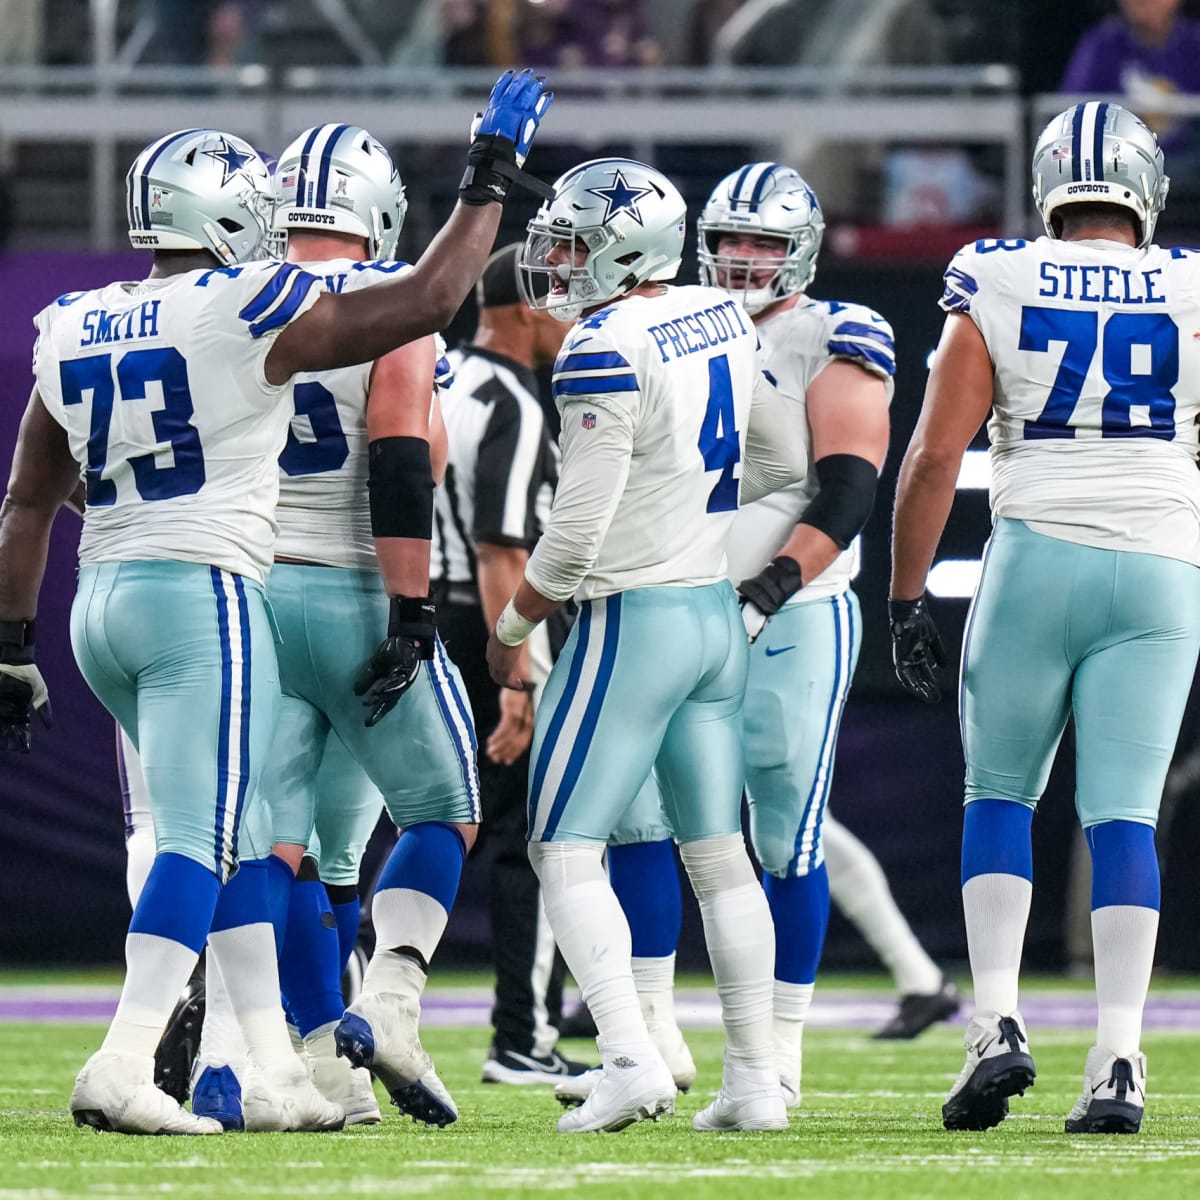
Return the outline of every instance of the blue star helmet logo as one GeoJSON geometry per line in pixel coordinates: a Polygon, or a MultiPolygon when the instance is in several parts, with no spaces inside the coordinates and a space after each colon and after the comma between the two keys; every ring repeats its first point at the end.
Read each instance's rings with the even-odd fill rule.
{"type": "Polygon", "coordinates": [[[601,222],[605,225],[620,212],[627,212],[640,225],[644,225],[636,203],[642,197],[653,194],[653,189],[630,186],[618,167],[614,172],[613,182],[606,188],[587,188],[587,192],[605,200],[606,210],[601,222]]]}
{"type": "Polygon", "coordinates": [[[253,155],[240,152],[222,135],[219,149],[203,151],[206,155],[221,163],[223,172],[221,186],[224,187],[229,181],[231,177],[241,171],[251,159],[253,155]]]}

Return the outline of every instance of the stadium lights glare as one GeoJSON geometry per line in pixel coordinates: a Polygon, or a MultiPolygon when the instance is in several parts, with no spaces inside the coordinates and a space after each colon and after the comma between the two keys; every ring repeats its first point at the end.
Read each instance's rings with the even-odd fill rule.
{"type": "Polygon", "coordinates": [[[981,560],[946,559],[936,563],[930,572],[927,583],[927,591],[933,596],[946,599],[969,599],[973,596],[979,581],[982,565],[981,560]]]}

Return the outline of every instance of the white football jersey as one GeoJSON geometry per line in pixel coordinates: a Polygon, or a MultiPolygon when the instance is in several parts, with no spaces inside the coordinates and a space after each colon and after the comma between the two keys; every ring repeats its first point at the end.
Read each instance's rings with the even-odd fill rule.
{"type": "MultiPolygon", "coordinates": [[[[366,412],[373,362],[323,372],[299,374],[295,379],[295,412],[280,461],[280,486],[276,556],[346,568],[374,570],[377,564],[371,525],[368,490],[368,440],[366,412]]],[[[352,291],[396,276],[412,268],[403,262],[341,259],[300,265],[322,281],[327,291],[337,293],[352,291]]]]}
{"type": "MultiPolygon", "coordinates": [[[[864,306],[833,301],[821,301],[802,296],[793,307],[775,313],[757,324],[763,369],[779,390],[793,400],[805,414],[802,424],[805,445],[811,460],[812,438],[807,418],[806,395],[809,385],[831,361],[841,360],[853,363],[884,381],[889,402],[892,398],[895,357],[892,328],[879,314],[864,306]]],[[[729,547],[729,577],[735,585],[761,571],[787,541],[798,520],[820,488],[814,470],[801,482],[742,507],[735,521],[729,547]]],[[[845,592],[858,566],[858,538],[823,572],[790,599],[789,604],[826,598],[845,592]]]]}
{"type": "Polygon", "coordinates": [[[1036,240],[982,240],[962,248],[946,270],[943,309],[968,314],[984,336],[995,369],[993,411],[988,426],[992,472],[992,516],[1022,519],[1037,532],[1086,545],[1164,555],[1200,565],[1200,474],[1197,470],[1200,362],[1200,252],[1151,246],[1138,250],[1110,240],[1064,241],[1043,237],[1036,240]]]}
{"type": "Polygon", "coordinates": [[[754,324],[739,304],[715,288],[669,287],[662,296],[632,296],[579,321],[569,333],[554,368],[553,393],[561,415],[561,474],[548,526],[531,557],[526,574],[533,586],[552,598],[594,599],[629,589],[665,585],[699,586],[725,576],[725,548],[738,503],[747,427],[757,387],[774,392],[759,370],[754,324]],[[595,465],[601,458],[615,473],[598,478],[595,465]],[[622,461],[613,449],[629,443],[632,452],[622,461]]]}
{"type": "Polygon", "coordinates": [[[72,453],[86,468],[87,501],[80,547],[80,564],[140,560],[171,560],[209,564],[262,581],[273,556],[279,456],[293,411],[291,382],[275,387],[264,378],[264,362],[275,335],[314,305],[323,288],[319,280],[291,264],[257,263],[126,283],[61,297],[35,317],[38,334],[34,365],[38,390],[49,413],[67,432],[72,453]]]}

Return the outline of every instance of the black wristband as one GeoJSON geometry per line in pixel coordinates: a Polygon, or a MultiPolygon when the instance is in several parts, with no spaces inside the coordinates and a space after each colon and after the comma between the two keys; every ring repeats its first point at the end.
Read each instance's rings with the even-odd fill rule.
{"type": "Polygon", "coordinates": [[[554,196],[553,188],[519,168],[516,163],[515,147],[509,139],[498,135],[477,135],[468,150],[467,167],[459,186],[459,198],[463,203],[477,206],[495,202],[504,203],[513,184],[517,184],[544,199],[550,199],[554,196]]]}
{"type": "Polygon", "coordinates": [[[436,605],[430,597],[419,598],[396,596],[390,598],[388,638],[403,637],[418,643],[421,659],[432,660],[436,631],[436,605]]]}
{"type": "Polygon", "coordinates": [[[32,618],[28,620],[12,621],[0,621],[0,662],[15,665],[28,665],[34,662],[36,622],[32,618]]]}

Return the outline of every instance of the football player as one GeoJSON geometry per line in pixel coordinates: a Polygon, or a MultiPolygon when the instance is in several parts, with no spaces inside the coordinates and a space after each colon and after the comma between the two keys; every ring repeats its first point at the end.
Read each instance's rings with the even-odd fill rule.
{"type": "Polygon", "coordinates": [[[947,314],[919,420],[900,472],[894,529],[891,622],[896,670],[902,684],[923,701],[937,700],[942,648],[924,596],[925,582],[952,502],[962,454],[989,412],[993,529],[965,634],[960,706],[966,770],[961,889],[975,994],[964,1067],[942,1109],[946,1129],[986,1129],[1004,1120],[1011,1098],[1034,1083],[1035,1070],[1018,1004],[1018,976],[1032,887],[1031,822],[1068,717],[1076,724],[1076,807],[1093,858],[1092,921],[1098,1017],[1095,1044],[1087,1053],[1082,1095],[1066,1119],[1067,1133],[1137,1132],[1145,1103],[1146,1064],[1139,1038],[1158,925],[1159,875],[1153,835],[1165,779],[1200,648],[1200,476],[1196,472],[1200,350],[1194,336],[1200,312],[1193,251],[1156,247],[1152,236],[1169,187],[1155,135],[1133,114],[1114,104],[1091,102],[1070,107],[1047,124],[1033,151],[1033,193],[1047,235],[1034,241],[985,239],[964,247],[947,267],[942,305],[947,314]]]}
{"type": "MultiPolygon", "coordinates": [[[[77,1123],[132,1133],[218,1133],[219,1123],[184,1112],[152,1083],[153,1051],[207,935],[269,1093],[281,1095],[297,1064],[282,1024],[263,869],[235,870],[240,850],[256,862],[264,850],[246,826],[276,708],[279,683],[263,585],[273,552],[279,456],[293,413],[291,381],[296,374],[374,359],[447,323],[486,260],[507,195],[550,98],[532,74],[504,75],[476,125],[459,207],[411,274],[339,297],[294,264],[255,263],[269,228],[273,195],[266,167],[247,142],[213,130],[186,130],[159,138],[138,155],[128,176],[127,201],[133,245],[156,251],[148,279],[61,297],[37,316],[36,385],[23,419],[0,521],[0,735],[9,750],[29,750],[32,713],[46,707],[47,691],[35,664],[35,617],[51,522],[86,466],[87,500],[71,638],[85,679],[138,745],[151,802],[158,852],[129,927],[126,976],[116,1014],[100,1049],[81,1070],[69,1103],[77,1123]]],[[[409,629],[393,629],[370,660],[371,688],[398,695],[411,681],[413,652],[409,629]]],[[[328,1104],[303,1120],[309,1127],[341,1124],[341,1110],[328,1104]]],[[[379,487],[395,487],[395,463],[378,463],[379,487]]]]}
{"type": "Polygon", "coordinates": [[[759,372],[754,325],[735,299],[708,287],[667,287],[680,265],[686,217],[684,201],[670,181],[645,164],[610,157],[567,171],[530,225],[521,269],[548,286],[528,288],[527,300],[575,323],[554,366],[553,391],[562,417],[560,481],[548,523],[488,644],[489,663],[496,682],[521,689],[520,645],[537,624],[573,595],[581,602],[576,624],[549,677],[535,720],[530,791],[530,851],[555,937],[597,1023],[603,1071],[588,1100],[558,1120],[563,1132],[614,1129],[671,1111],[677,1086],[648,1033],[631,975],[629,928],[601,864],[605,842],[654,766],[702,915],[728,1039],[722,1089],[692,1123],[697,1130],[780,1130],[788,1124],[770,1032],[773,926],[739,830],[744,757],[740,732],[748,649],[735,593],[724,576],[725,545],[740,499],[801,478],[808,464],[791,407],[759,372]]]}

